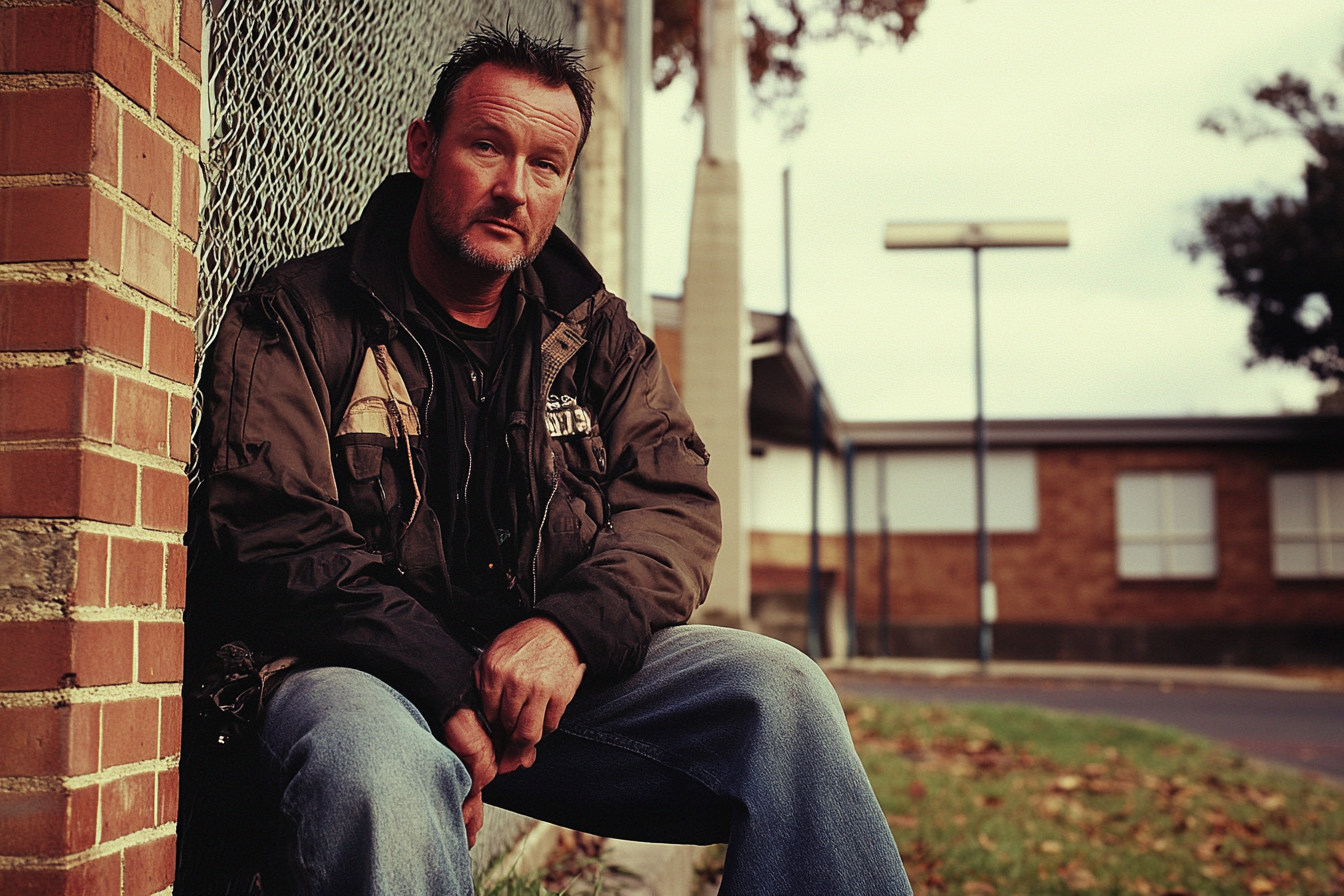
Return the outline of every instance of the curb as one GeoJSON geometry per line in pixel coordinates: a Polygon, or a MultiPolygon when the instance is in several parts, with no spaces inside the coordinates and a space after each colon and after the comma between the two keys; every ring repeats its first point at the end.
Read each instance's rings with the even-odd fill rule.
{"type": "Polygon", "coordinates": [[[1344,686],[1321,677],[1287,675],[1266,670],[1234,668],[1058,662],[992,661],[984,667],[974,660],[856,657],[847,659],[822,659],[818,664],[827,672],[871,674],[934,679],[1026,680],[1152,684],[1162,687],[1183,686],[1252,689],[1291,692],[1320,692],[1344,690],[1344,686]]]}

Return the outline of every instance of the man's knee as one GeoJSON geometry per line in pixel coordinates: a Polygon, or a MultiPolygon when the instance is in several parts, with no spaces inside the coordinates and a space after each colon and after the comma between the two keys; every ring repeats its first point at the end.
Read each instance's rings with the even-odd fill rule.
{"type": "Polygon", "coordinates": [[[828,729],[844,725],[843,713],[833,687],[815,662],[797,649],[778,640],[754,633],[708,626],[689,626],[681,636],[698,642],[693,649],[702,658],[694,675],[700,687],[731,703],[735,713],[760,718],[767,728],[798,725],[828,729]]]}
{"type": "Polygon", "coordinates": [[[432,736],[422,717],[399,694],[365,673],[343,668],[322,668],[299,672],[281,686],[268,710],[262,740],[272,756],[286,792],[297,788],[312,796],[322,792],[349,805],[405,802],[408,796],[417,795],[416,803],[433,793],[460,803],[470,786],[470,777],[460,759],[432,736]]]}

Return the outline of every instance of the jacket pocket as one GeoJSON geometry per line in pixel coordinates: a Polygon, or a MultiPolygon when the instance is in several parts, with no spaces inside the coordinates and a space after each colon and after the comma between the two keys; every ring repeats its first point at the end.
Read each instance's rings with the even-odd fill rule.
{"type": "Polygon", "coordinates": [[[387,561],[397,561],[400,540],[421,506],[421,491],[416,473],[413,447],[420,437],[419,418],[402,378],[384,346],[377,345],[367,348],[354,390],[333,440],[341,505],[371,550],[381,551],[387,561]],[[402,506],[407,499],[411,504],[409,511],[402,506]]]}

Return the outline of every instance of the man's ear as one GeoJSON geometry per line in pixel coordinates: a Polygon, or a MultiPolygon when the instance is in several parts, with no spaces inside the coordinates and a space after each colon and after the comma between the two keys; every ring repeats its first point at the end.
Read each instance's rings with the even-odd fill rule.
{"type": "Polygon", "coordinates": [[[407,160],[409,170],[422,179],[427,179],[434,164],[435,134],[430,125],[422,118],[418,118],[410,123],[407,134],[407,160]]]}

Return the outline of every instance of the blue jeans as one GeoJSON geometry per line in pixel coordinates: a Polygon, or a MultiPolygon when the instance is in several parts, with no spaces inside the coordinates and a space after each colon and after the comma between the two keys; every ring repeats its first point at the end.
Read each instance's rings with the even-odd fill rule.
{"type": "MultiPolygon", "coordinates": [[[[904,896],[911,892],[895,843],[855,752],[835,692],[814,663],[787,645],[759,635],[711,626],[682,626],[656,632],[643,669],[625,681],[581,686],[556,732],[541,742],[535,766],[498,777],[484,792],[486,803],[600,835],[665,842],[728,844],[722,896],[749,894],[852,894],[856,896],[904,896]]],[[[463,763],[433,735],[420,713],[396,691],[365,673],[343,668],[317,668],[296,673],[281,685],[269,706],[260,736],[294,840],[290,865],[300,891],[316,894],[471,894],[470,862],[460,808],[471,782],[463,763]]]]}

